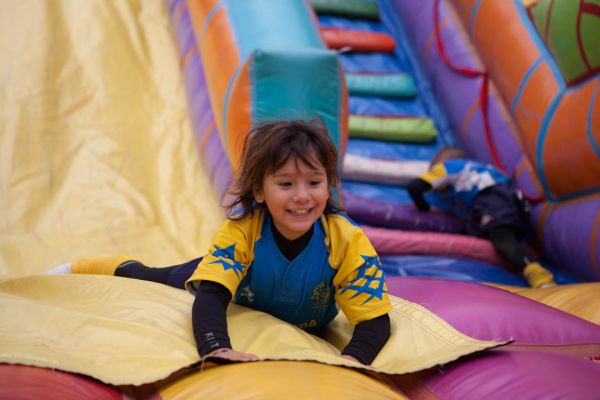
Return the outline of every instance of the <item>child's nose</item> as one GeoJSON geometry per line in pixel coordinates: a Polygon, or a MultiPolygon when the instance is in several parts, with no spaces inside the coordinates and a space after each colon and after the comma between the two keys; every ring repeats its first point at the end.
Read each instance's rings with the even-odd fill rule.
{"type": "Polygon", "coordinates": [[[309,198],[309,194],[307,188],[303,185],[299,185],[295,193],[294,200],[300,202],[305,201],[309,198]]]}

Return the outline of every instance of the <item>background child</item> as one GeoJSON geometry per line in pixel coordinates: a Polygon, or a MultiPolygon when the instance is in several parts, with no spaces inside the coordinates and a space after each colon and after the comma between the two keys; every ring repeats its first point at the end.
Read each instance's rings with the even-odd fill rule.
{"type": "Polygon", "coordinates": [[[378,256],[363,231],[342,213],[330,191],[339,184],[337,150],[322,123],[295,120],[269,122],[256,127],[248,135],[238,173],[231,191],[234,200],[226,206],[229,217],[221,227],[207,255],[179,265],[162,268],[150,268],[128,257],[114,257],[85,260],[59,266],[49,273],[68,272],[94,274],[109,274],[164,283],[177,288],[184,288],[195,294],[192,312],[194,334],[201,357],[215,356],[232,360],[254,360],[258,356],[232,350],[226,326],[226,310],[230,301],[270,314],[316,335],[338,314],[338,305],[355,328],[351,340],[342,352],[342,356],[367,364],[371,363],[389,338],[391,306],[378,256]]]}
{"type": "Polygon", "coordinates": [[[540,265],[521,242],[527,225],[527,214],[521,193],[512,186],[510,179],[494,166],[465,158],[465,154],[461,149],[454,147],[445,147],[440,150],[432,160],[429,171],[412,180],[406,188],[415,206],[422,211],[429,211],[430,207],[423,194],[430,191],[442,192],[453,200],[459,212],[467,217],[467,234],[489,238],[497,252],[509,262],[522,270],[525,278],[531,287],[537,288],[555,286],[552,273],[540,265]]]}

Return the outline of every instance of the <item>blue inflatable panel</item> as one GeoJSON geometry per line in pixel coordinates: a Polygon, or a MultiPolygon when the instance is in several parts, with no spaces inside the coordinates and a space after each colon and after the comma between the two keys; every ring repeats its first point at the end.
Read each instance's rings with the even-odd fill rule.
{"type": "Polygon", "coordinates": [[[329,27],[342,29],[363,30],[367,31],[388,33],[384,25],[379,21],[374,21],[362,19],[354,19],[330,15],[319,15],[318,17],[320,26],[329,27]]]}
{"type": "Polygon", "coordinates": [[[568,284],[581,283],[587,281],[583,279],[580,279],[574,275],[570,272],[563,269],[559,269],[545,262],[541,262],[541,264],[553,273],[556,283],[560,285],[564,284],[568,284]]]}
{"type": "MultiPolygon", "coordinates": [[[[464,281],[483,282],[528,287],[527,283],[519,272],[506,270],[501,267],[477,260],[460,258],[418,255],[408,255],[404,256],[380,256],[384,273],[389,276],[426,276],[464,281]]],[[[583,282],[568,272],[543,263],[553,273],[557,285],[579,283],[583,282]]]]}
{"type": "Polygon", "coordinates": [[[340,59],[345,72],[359,72],[380,73],[389,73],[406,72],[402,67],[397,58],[387,53],[380,53],[340,53],[340,59]]]}
{"type": "Polygon", "coordinates": [[[396,116],[413,116],[418,117],[427,116],[423,103],[418,98],[404,99],[388,99],[366,96],[356,96],[354,95],[349,97],[349,110],[350,114],[367,115],[372,115],[377,116],[381,115],[396,116]]]}
{"type": "Polygon", "coordinates": [[[465,281],[480,282],[486,282],[517,286],[528,286],[526,282],[520,275],[505,270],[500,267],[476,260],[460,258],[410,255],[411,256],[390,256],[380,257],[383,269],[385,274],[391,276],[425,276],[465,281]]]}

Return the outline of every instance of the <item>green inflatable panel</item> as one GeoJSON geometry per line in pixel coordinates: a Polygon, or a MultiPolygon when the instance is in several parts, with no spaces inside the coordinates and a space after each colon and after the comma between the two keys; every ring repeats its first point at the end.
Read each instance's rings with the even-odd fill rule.
{"type": "Polygon", "coordinates": [[[311,0],[310,2],[317,14],[325,14],[341,16],[349,18],[359,18],[373,20],[379,20],[379,12],[378,5],[375,1],[369,0],[311,0]]]}
{"type": "Polygon", "coordinates": [[[349,119],[349,136],[389,141],[393,141],[419,143],[429,143],[436,139],[437,131],[433,122],[430,118],[423,117],[419,118],[373,117],[351,115],[349,119]]]}
{"type": "Polygon", "coordinates": [[[392,98],[410,98],[416,96],[416,88],[413,80],[411,76],[403,73],[389,74],[367,74],[347,73],[345,76],[348,89],[350,95],[376,96],[392,98]]]}
{"type": "Polygon", "coordinates": [[[553,55],[568,85],[574,85],[592,76],[600,71],[600,20],[598,13],[600,9],[600,0],[587,0],[586,2],[569,0],[542,0],[530,8],[530,15],[540,35],[553,55]]]}

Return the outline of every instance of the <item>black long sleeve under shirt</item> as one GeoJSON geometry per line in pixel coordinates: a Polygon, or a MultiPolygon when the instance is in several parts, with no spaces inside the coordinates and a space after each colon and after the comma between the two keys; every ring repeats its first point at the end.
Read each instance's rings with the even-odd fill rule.
{"type": "MultiPolygon", "coordinates": [[[[232,348],[227,331],[226,316],[226,310],[232,296],[228,289],[219,283],[208,281],[202,281],[199,286],[193,306],[192,317],[194,334],[200,355],[203,356],[219,348],[232,348]]],[[[341,354],[352,356],[364,364],[370,364],[388,340],[390,333],[390,322],[389,315],[385,315],[360,323],[356,326],[352,338],[341,354]]],[[[287,239],[272,225],[275,241],[282,254],[290,261],[299,255],[310,241],[313,233],[312,229],[299,238],[292,240],[287,239]]]]}

